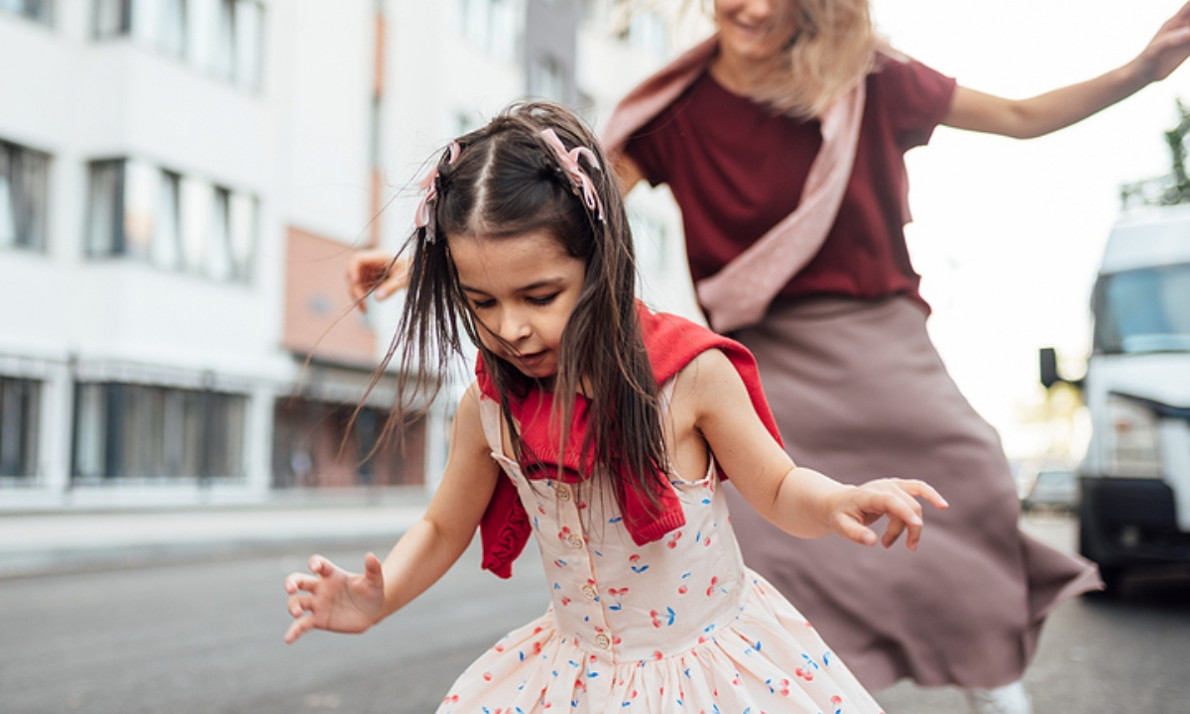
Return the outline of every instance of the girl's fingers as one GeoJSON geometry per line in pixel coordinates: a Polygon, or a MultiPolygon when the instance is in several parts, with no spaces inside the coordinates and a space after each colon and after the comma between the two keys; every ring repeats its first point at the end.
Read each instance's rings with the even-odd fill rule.
{"type": "Polygon", "coordinates": [[[896,479],[895,483],[910,495],[914,497],[918,497],[923,499],[940,509],[945,509],[949,507],[948,503],[938,491],[924,481],[916,480],[896,479]]]}
{"type": "Polygon", "coordinates": [[[838,520],[838,526],[836,529],[841,535],[862,545],[874,545],[878,542],[878,538],[875,532],[850,516],[845,514],[838,520]]]}
{"type": "Polygon", "coordinates": [[[300,618],[306,612],[312,610],[312,599],[308,596],[301,596],[293,595],[288,600],[287,605],[287,609],[293,618],[300,618]]]}
{"type": "Polygon", "coordinates": [[[309,559],[308,568],[312,574],[322,577],[327,577],[333,574],[335,570],[335,566],[331,562],[319,555],[314,555],[309,559]]]}
{"type": "Polygon", "coordinates": [[[881,542],[884,548],[891,548],[906,528],[904,521],[897,519],[890,519],[881,542]]]}
{"type": "Polygon", "coordinates": [[[883,495],[875,505],[878,512],[889,517],[890,521],[903,521],[903,526],[918,527],[922,526],[921,508],[919,503],[913,498],[902,491],[896,491],[883,495]]]}
{"type": "Polygon", "coordinates": [[[291,595],[295,594],[299,590],[310,591],[312,586],[316,584],[317,580],[304,573],[295,573],[290,574],[285,578],[284,585],[286,592],[291,595]]]}
{"type": "Polygon", "coordinates": [[[285,633],[284,640],[287,644],[291,644],[313,627],[312,619],[309,616],[295,620],[290,626],[285,633]]]}
{"type": "Polygon", "coordinates": [[[381,561],[374,553],[368,552],[365,557],[364,566],[365,577],[374,584],[383,585],[383,573],[381,561]]]}

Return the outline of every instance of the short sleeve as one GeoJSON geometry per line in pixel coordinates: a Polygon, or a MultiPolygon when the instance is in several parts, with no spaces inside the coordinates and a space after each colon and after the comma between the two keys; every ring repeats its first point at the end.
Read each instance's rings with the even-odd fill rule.
{"type": "Polygon", "coordinates": [[[898,143],[903,151],[927,143],[935,129],[949,111],[957,84],[954,78],[945,75],[910,57],[891,52],[882,55],[878,79],[883,105],[888,112],[889,119],[898,143]]]}
{"type": "Polygon", "coordinates": [[[694,130],[687,115],[692,110],[692,92],[698,84],[697,80],[668,106],[647,122],[629,138],[623,152],[636,163],[646,181],[652,186],[668,183],[675,163],[675,152],[681,151],[689,138],[688,133],[694,130]]]}
{"type": "Polygon", "coordinates": [[[625,147],[624,154],[636,164],[645,180],[653,187],[666,182],[664,167],[667,165],[663,143],[663,137],[655,130],[654,121],[650,121],[642,130],[629,139],[625,147]]]}

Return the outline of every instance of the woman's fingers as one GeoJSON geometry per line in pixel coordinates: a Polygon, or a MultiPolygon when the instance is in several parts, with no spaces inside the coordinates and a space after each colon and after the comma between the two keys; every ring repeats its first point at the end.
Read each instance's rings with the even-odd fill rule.
{"type": "Polygon", "coordinates": [[[408,286],[410,263],[408,259],[397,259],[392,254],[379,250],[363,250],[354,254],[349,262],[346,277],[349,293],[358,308],[363,312],[367,311],[366,299],[370,293],[377,299],[383,300],[408,286]]]}

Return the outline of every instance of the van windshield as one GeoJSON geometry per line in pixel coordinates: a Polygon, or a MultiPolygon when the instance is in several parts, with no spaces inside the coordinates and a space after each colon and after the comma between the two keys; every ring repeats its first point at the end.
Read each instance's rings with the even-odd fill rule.
{"type": "Polygon", "coordinates": [[[1094,339],[1096,351],[1107,354],[1182,351],[1190,351],[1190,264],[1178,264],[1126,271],[1101,277],[1095,291],[1094,310],[1096,319],[1094,339]]]}

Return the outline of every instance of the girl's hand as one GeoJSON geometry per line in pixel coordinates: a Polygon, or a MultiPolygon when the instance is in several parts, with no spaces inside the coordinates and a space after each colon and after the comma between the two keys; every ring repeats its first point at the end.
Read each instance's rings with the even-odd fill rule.
{"type": "Polygon", "coordinates": [[[1190,54],[1190,1],[1172,17],[1164,23],[1147,46],[1136,59],[1142,75],[1149,82],[1163,80],[1185,61],[1190,54]]]}
{"type": "Polygon", "coordinates": [[[948,504],[934,488],[919,480],[889,478],[871,481],[857,487],[850,487],[832,496],[827,520],[834,531],[858,543],[874,546],[878,540],[876,533],[867,526],[887,515],[889,523],[880,541],[885,548],[891,547],[903,532],[907,531],[906,546],[912,551],[917,549],[923,526],[921,505],[917,499],[922,498],[940,509],[948,508],[948,504]]]}
{"type": "Polygon", "coordinates": [[[352,256],[346,276],[350,295],[362,313],[367,311],[366,301],[369,291],[377,300],[382,300],[407,287],[409,278],[409,262],[408,258],[396,259],[392,254],[382,250],[360,250],[352,256]]]}
{"type": "Polygon", "coordinates": [[[285,578],[285,589],[288,594],[287,609],[295,619],[285,634],[285,642],[291,644],[308,631],[314,628],[343,633],[362,633],[376,623],[384,601],[384,576],[379,559],[370,552],[365,557],[363,574],[348,573],[321,556],[311,556],[309,563],[310,575],[294,572],[285,578]]]}

